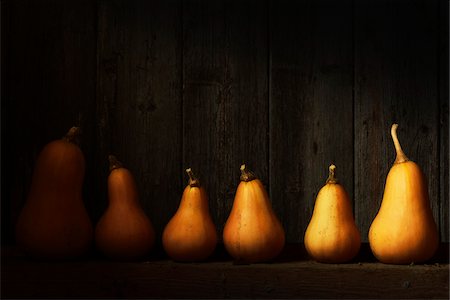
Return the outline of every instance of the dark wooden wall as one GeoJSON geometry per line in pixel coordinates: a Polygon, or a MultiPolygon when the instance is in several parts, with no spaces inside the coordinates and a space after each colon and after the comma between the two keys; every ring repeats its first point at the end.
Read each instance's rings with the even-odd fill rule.
{"type": "Polygon", "coordinates": [[[83,197],[94,223],[107,206],[106,183],[108,153],[115,153],[136,176],[143,206],[160,234],[177,207],[187,179],[183,169],[192,167],[209,192],[211,213],[220,232],[230,211],[239,177],[239,165],[245,163],[259,176],[269,191],[272,203],[285,228],[289,242],[302,242],[318,191],[324,183],[331,162],[337,165],[339,178],[351,197],[358,226],[365,242],[370,224],[379,208],[387,173],[395,157],[389,129],[393,122],[399,122],[399,137],[407,155],[421,166],[428,179],[432,210],[444,243],[449,241],[449,193],[448,2],[443,0],[379,1],[326,0],[310,1],[212,1],[38,0],[2,0],[2,18],[2,163],[1,167],[2,243],[13,242],[13,227],[27,194],[35,159],[44,144],[63,135],[71,125],[79,125],[83,128],[82,148],[88,161],[83,197]]]}

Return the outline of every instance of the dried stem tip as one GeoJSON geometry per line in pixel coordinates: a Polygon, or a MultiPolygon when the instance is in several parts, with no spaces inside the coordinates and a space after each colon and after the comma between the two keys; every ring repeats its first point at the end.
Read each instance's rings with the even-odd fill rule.
{"type": "Polygon", "coordinates": [[[65,135],[63,138],[63,140],[76,144],[79,144],[79,138],[81,134],[81,130],[80,127],[72,126],[69,130],[65,135]]]}
{"type": "Polygon", "coordinates": [[[123,166],[123,165],[114,155],[110,155],[108,156],[109,164],[109,168],[110,172],[115,169],[122,168],[123,166]]]}
{"type": "Polygon", "coordinates": [[[394,162],[394,164],[401,163],[405,162],[409,160],[408,158],[403,151],[400,144],[397,136],[397,132],[398,124],[393,124],[391,128],[391,134],[394,144],[396,152],[396,158],[394,162]]]}
{"type": "Polygon", "coordinates": [[[189,183],[190,187],[198,187],[200,186],[200,182],[198,178],[193,173],[191,168],[187,168],[189,169],[186,169],[186,173],[188,174],[189,178],[189,183]]]}
{"type": "Polygon", "coordinates": [[[243,181],[248,182],[253,180],[257,178],[256,177],[252,172],[247,170],[245,164],[244,164],[240,166],[241,173],[240,180],[243,181]]]}
{"type": "Polygon", "coordinates": [[[338,182],[338,181],[335,175],[336,166],[333,164],[329,166],[329,176],[326,182],[328,185],[328,183],[335,184],[338,182]]]}

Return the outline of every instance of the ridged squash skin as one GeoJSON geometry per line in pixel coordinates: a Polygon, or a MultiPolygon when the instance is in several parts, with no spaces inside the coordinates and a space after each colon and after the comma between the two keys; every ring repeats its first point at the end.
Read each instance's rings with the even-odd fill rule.
{"type": "Polygon", "coordinates": [[[209,206],[207,193],[193,173],[190,168],[186,170],[190,178],[189,184],[184,189],[178,209],[166,226],[163,232],[162,240],[164,249],[170,258],[176,261],[185,262],[198,262],[206,260],[215,250],[218,240],[217,231],[209,212],[209,206]]]}
{"type": "Polygon", "coordinates": [[[109,201],[107,209],[97,223],[95,231],[95,240],[97,249],[110,259],[128,261],[141,259],[150,254],[155,242],[155,232],[152,223],[145,213],[140,204],[137,186],[132,173],[119,162],[115,156],[110,155],[110,173],[108,177],[108,197],[109,201]]]}
{"type": "Polygon", "coordinates": [[[241,165],[241,181],[238,185],[233,204],[232,209],[224,227],[223,234],[223,241],[226,249],[237,263],[253,263],[269,261],[277,257],[284,247],[285,241],[285,233],[283,227],[272,208],[268,195],[261,181],[254,176],[251,172],[247,171],[245,165],[241,165]]]}
{"type": "Polygon", "coordinates": [[[369,241],[371,249],[374,255],[380,262],[392,264],[405,264],[425,262],[432,257],[438,248],[439,240],[438,231],[431,210],[426,179],[419,166],[404,155],[397,138],[396,131],[398,124],[393,124],[392,133],[397,152],[397,157],[387,176],[382,202],[380,208],[369,229],[369,241]]]}
{"type": "Polygon", "coordinates": [[[334,176],[335,165],[330,165],[330,175],[325,185],[320,190],[316,198],[313,214],[304,236],[305,247],[309,255],[316,261],[326,263],[342,263],[347,262],[354,258],[358,253],[360,248],[361,240],[359,231],[355,223],[349,196],[343,186],[339,184],[334,176]]]}
{"type": "Polygon", "coordinates": [[[41,150],[35,165],[30,190],[24,206],[18,218],[15,231],[16,241],[30,256],[47,259],[68,259],[78,257],[88,252],[92,244],[93,232],[92,224],[83,203],[82,190],[85,168],[85,161],[82,151],[75,142],[79,132],[79,127],[72,127],[64,138],[49,143],[41,150]]]}

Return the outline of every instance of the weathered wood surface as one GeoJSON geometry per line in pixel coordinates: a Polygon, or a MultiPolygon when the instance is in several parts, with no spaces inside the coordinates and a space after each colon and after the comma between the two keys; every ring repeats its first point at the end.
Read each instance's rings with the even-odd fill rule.
{"type": "Polygon", "coordinates": [[[353,79],[352,58],[352,1],[333,2],[329,1],[284,1],[271,3],[270,12],[270,139],[270,183],[273,206],[280,216],[287,233],[287,239],[291,241],[303,241],[303,236],[312,214],[317,193],[327,180],[329,167],[333,162],[337,167],[337,176],[353,200],[353,98],[352,91],[353,79]]]}
{"type": "Polygon", "coordinates": [[[438,80],[439,72],[437,55],[439,24],[436,13],[438,9],[438,1],[359,1],[355,3],[355,122],[355,178],[356,222],[366,241],[369,227],[379,208],[383,194],[387,174],[395,159],[395,151],[389,130],[394,122],[399,124],[398,136],[406,155],[420,166],[427,178],[432,210],[435,220],[439,220],[439,131],[439,101],[438,80]]]}
{"type": "Polygon", "coordinates": [[[442,0],[439,2],[440,20],[439,56],[439,84],[440,106],[440,119],[439,130],[440,134],[439,138],[440,150],[440,164],[439,168],[440,180],[440,184],[439,188],[440,192],[440,223],[441,241],[449,241],[449,214],[450,210],[449,201],[450,195],[449,184],[450,180],[449,176],[450,174],[449,161],[450,157],[449,140],[449,134],[450,130],[449,123],[449,108],[450,104],[449,93],[449,1],[442,0]]]}
{"type": "Polygon", "coordinates": [[[365,242],[370,224],[379,207],[386,177],[395,155],[389,132],[392,122],[399,122],[399,137],[407,155],[421,166],[428,179],[431,204],[443,241],[449,240],[448,33],[448,2],[443,0],[383,1],[214,1],[155,1],[93,0],[71,1],[41,0],[3,0],[2,6],[2,191],[2,243],[13,243],[14,224],[26,197],[35,160],[44,144],[63,135],[72,124],[83,127],[82,147],[87,164],[84,192],[85,204],[95,223],[106,207],[107,154],[115,153],[136,176],[143,207],[155,225],[158,235],[176,209],[187,180],[184,169],[191,166],[209,191],[211,214],[220,232],[230,211],[238,181],[240,164],[245,163],[258,174],[269,191],[273,206],[285,228],[289,242],[302,242],[318,190],[324,183],[330,162],[337,165],[339,178],[351,197],[357,223],[365,242]]]}
{"type": "Polygon", "coordinates": [[[1,190],[2,242],[13,239],[14,225],[28,192],[35,160],[44,145],[50,141],[63,137],[71,126],[77,125],[82,128],[83,136],[80,146],[85,154],[86,162],[86,178],[84,186],[85,205],[93,209],[96,205],[97,178],[94,173],[96,165],[94,157],[96,140],[95,136],[96,124],[95,106],[96,68],[96,23],[95,4],[92,0],[71,1],[46,0],[40,1],[29,1],[25,0],[9,1],[1,1],[2,13],[2,57],[1,114],[2,124],[1,131],[2,163],[1,190]]]}
{"type": "MultiPolygon", "coordinates": [[[[115,154],[135,176],[140,194],[140,202],[156,229],[158,240],[164,227],[177,207],[184,178],[181,164],[182,154],[182,101],[181,90],[182,62],[181,1],[127,1],[117,0],[115,1],[99,1],[98,12],[98,36],[97,103],[98,137],[96,146],[98,170],[97,177],[102,180],[99,184],[102,188],[97,204],[97,208],[104,208],[107,204],[105,177],[109,174],[107,156],[111,153],[115,154]]],[[[102,214],[103,209],[97,209],[96,214],[98,218],[102,214]]]]}
{"type": "Polygon", "coordinates": [[[2,287],[1,298],[115,298],[250,298],[254,299],[267,298],[273,299],[292,298],[349,298],[362,299],[366,298],[413,299],[449,298],[449,279],[448,244],[442,245],[440,256],[425,265],[387,265],[376,262],[369,254],[368,244],[364,244],[362,253],[354,262],[346,264],[323,264],[312,261],[308,258],[302,245],[289,245],[275,262],[246,265],[235,265],[224,252],[224,248],[217,249],[215,256],[205,263],[176,263],[161,255],[155,255],[142,262],[112,262],[94,257],[74,262],[49,262],[30,261],[11,249],[3,249],[1,283],[2,287]]]}
{"type": "Polygon", "coordinates": [[[268,185],[268,122],[267,35],[267,6],[265,1],[201,1],[183,1],[183,166],[192,167],[207,190],[210,202],[210,211],[220,234],[231,210],[240,174],[240,165],[244,163],[259,176],[263,183],[268,185]]]}

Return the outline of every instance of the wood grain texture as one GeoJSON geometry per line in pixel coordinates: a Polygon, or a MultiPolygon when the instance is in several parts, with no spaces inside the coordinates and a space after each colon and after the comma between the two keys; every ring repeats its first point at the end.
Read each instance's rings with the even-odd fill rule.
{"type": "MultiPolygon", "coordinates": [[[[91,259],[82,261],[53,263],[30,261],[16,254],[2,257],[1,298],[114,298],[186,298],[195,299],[200,298],[285,299],[315,298],[396,299],[418,299],[447,298],[449,291],[449,261],[411,266],[386,265],[373,261],[368,255],[357,262],[345,264],[322,264],[309,260],[302,245],[292,245],[283,253],[284,258],[276,262],[247,265],[234,265],[228,256],[219,256],[205,263],[175,263],[163,257],[155,257],[143,262],[122,263],[91,259]]],[[[441,250],[448,253],[448,244],[441,250]]],[[[363,249],[370,254],[367,243],[363,249]]]]}
{"type": "MultiPolygon", "coordinates": [[[[97,158],[99,162],[97,175],[101,180],[103,190],[98,200],[106,202],[107,155],[111,153],[115,154],[134,175],[138,186],[142,206],[154,224],[159,243],[161,233],[179,199],[182,175],[180,165],[182,149],[181,88],[181,1],[116,1],[100,1],[98,12],[99,16],[97,98],[98,136],[99,141],[97,158]]],[[[96,212],[101,214],[102,210],[96,212]]]]}
{"type": "Polygon", "coordinates": [[[8,175],[2,177],[2,240],[13,241],[14,225],[27,195],[36,158],[46,143],[64,136],[71,126],[77,125],[82,128],[81,146],[86,158],[86,174],[83,194],[87,208],[93,199],[92,169],[95,140],[95,81],[95,37],[95,7],[93,2],[88,0],[76,1],[54,1],[50,0],[38,1],[18,0],[20,1],[2,1],[2,28],[2,67],[2,106],[2,163],[2,175],[5,169],[8,175]]]}
{"type": "Polygon", "coordinates": [[[395,158],[395,152],[390,133],[392,123],[399,123],[398,136],[406,155],[420,166],[428,180],[428,187],[433,215],[439,226],[439,131],[439,102],[437,86],[438,66],[438,22],[436,16],[438,1],[373,1],[355,2],[355,165],[355,183],[356,217],[357,224],[362,232],[363,240],[367,241],[368,229],[379,208],[383,194],[386,176],[395,158]]]}
{"type": "Polygon", "coordinates": [[[449,106],[450,104],[449,95],[449,13],[449,1],[439,1],[440,22],[439,65],[439,84],[440,106],[440,167],[440,226],[441,240],[445,242],[449,242],[449,209],[450,211],[449,203],[450,193],[449,186],[450,182],[449,175],[450,171],[449,166],[450,153],[449,146],[449,106]]]}
{"type": "Polygon", "coordinates": [[[449,242],[448,0],[355,1],[265,0],[186,0],[153,1],[97,0],[2,0],[2,11],[2,112],[2,179],[2,243],[12,243],[15,221],[26,198],[35,161],[45,143],[62,136],[75,123],[83,128],[82,148],[87,164],[84,192],[85,204],[95,223],[106,208],[107,155],[114,152],[136,176],[143,206],[159,234],[178,206],[187,178],[184,170],[191,166],[209,192],[211,214],[220,232],[230,212],[239,177],[239,165],[244,163],[260,177],[268,189],[274,209],[285,227],[288,242],[303,242],[303,234],[310,219],[316,195],[325,182],[329,164],[336,163],[339,178],[352,199],[358,226],[366,242],[368,229],[380,205],[386,177],[395,155],[389,131],[393,122],[399,122],[399,137],[407,156],[420,165],[428,179],[431,205],[443,241],[449,242]]]}
{"type": "Polygon", "coordinates": [[[183,167],[191,167],[200,179],[208,192],[212,216],[221,237],[222,230],[231,209],[240,174],[239,168],[242,163],[246,163],[249,169],[255,172],[266,186],[268,177],[267,152],[268,148],[267,53],[267,7],[264,1],[204,1],[183,1],[183,4],[183,146],[183,167]]]}
{"type": "Polygon", "coordinates": [[[270,173],[271,193],[275,209],[281,217],[287,232],[287,240],[293,242],[303,241],[303,235],[310,220],[318,191],[324,185],[328,175],[328,168],[333,162],[337,167],[337,176],[353,200],[353,107],[352,88],[353,80],[352,57],[352,12],[351,1],[342,1],[338,3],[330,1],[272,1],[270,11],[270,63],[270,173]]]}

